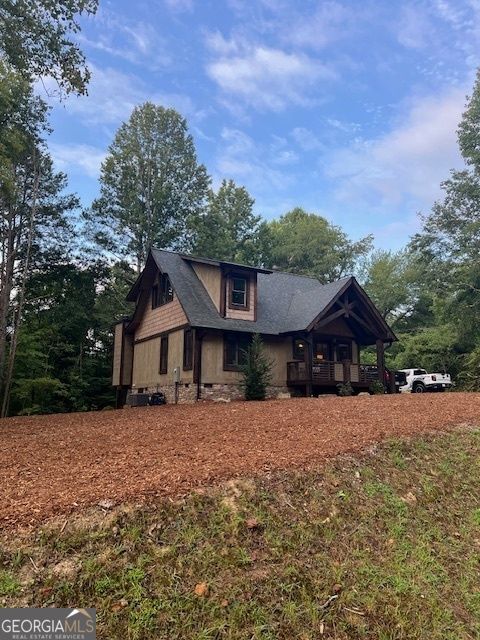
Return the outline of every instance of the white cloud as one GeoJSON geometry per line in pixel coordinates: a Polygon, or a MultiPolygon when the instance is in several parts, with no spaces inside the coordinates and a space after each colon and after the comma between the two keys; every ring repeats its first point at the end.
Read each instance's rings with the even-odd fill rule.
{"type": "Polygon", "coordinates": [[[171,63],[171,56],[166,41],[153,26],[147,22],[129,20],[124,16],[105,8],[100,8],[93,21],[89,23],[88,38],[84,31],[78,34],[78,38],[83,47],[96,49],[115,57],[121,58],[130,62],[143,65],[151,69],[163,68],[171,63]]]}
{"type": "Polygon", "coordinates": [[[165,3],[170,10],[177,12],[192,12],[194,5],[194,0],[165,0],[165,3]]]}
{"type": "Polygon", "coordinates": [[[307,151],[319,150],[324,149],[324,146],[320,140],[313,132],[308,129],[304,127],[296,127],[291,131],[291,135],[295,142],[299,145],[302,150],[307,151]]]}
{"type": "Polygon", "coordinates": [[[433,27],[430,18],[418,7],[411,5],[405,5],[402,9],[398,25],[397,38],[399,43],[403,46],[410,49],[422,49],[431,42],[433,35],[433,27]]]}
{"type": "Polygon", "coordinates": [[[77,172],[82,173],[93,178],[98,178],[101,164],[106,156],[106,152],[96,147],[85,144],[69,144],[49,143],[49,149],[53,158],[56,168],[61,171],[68,173],[77,172]]]}
{"type": "Polygon", "coordinates": [[[284,190],[290,186],[294,178],[291,173],[272,167],[278,159],[278,152],[271,148],[267,149],[255,142],[250,136],[239,130],[225,127],[221,133],[222,141],[217,159],[217,173],[222,177],[235,179],[243,184],[254,192],[267,193],[273,190],[284,190]]]}
{"type": "Polygon", "coordinates": [[[440,182],[449,176],[449,169],[461,166],[462,162],[457,148],[456,129],[464,107],[465,89],[454,89],[440,97],[429,97],[418,99],[410,105],[402,121],[385,135],[370,140],[356,139],[349,147],[337,149],[323,158],[324,173],[335,182],[337,199],[357,203],[360,210],[368,206],[378,209],[395,207],[409,213],[409,208],[429,207],[440,194],[440,182]]]}
{"type": "Polygon", "coordinates": [[[172,107],[176,109],[184,116],[194,119],[202,114],[196,112],[190,97],[180,94],[152,93],[139,78],[134,75],[121,72],[109,67],[101,68],[91,65],[92,76],[89,86],[89,96],[71,97],[65,103],[65,111],[78,115],[81,119],[89,124],[99,124],[116,125],[129,117],[134,107],[141,104],[147,100],[166,107],[172,107]]]}
{"type": "Polygon", "coordinates": [[[218,52],[223,47],[221,57],[207,66],[207,73],[217,84],[228,100],[242,100],[245,104],[261,110],[280,111],[290,104],[305,105],[312,103],[311,95],[320,80],[330,80],[336,76],[326,65],[301,53],[287,53],[279,49],[221,40],[217,35],[214,45],[218,52]]]}
{"type": "Polygon", "coordinates": [[[314,14],[307,14],[302,10],[299,17],[291,19],[284,27],[282,37],[284,41],[300,46],[315,49],[320,49],[333,42],[349,34],[354,24],[358,22],[360,10],[357,6],[354,10],[344,7],[341,3],[334,1],[321,2],[314,14]]]}

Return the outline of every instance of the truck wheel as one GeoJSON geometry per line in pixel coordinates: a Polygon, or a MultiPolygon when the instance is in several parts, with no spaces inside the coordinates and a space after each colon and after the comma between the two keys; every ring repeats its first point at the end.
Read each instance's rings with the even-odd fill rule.
{"type": "Polygon", "coordinates": [[[424,393],[426,392],[426,388],[424,384],[422,383],[416,383],[413,387],[413,393],[424,393]]]}

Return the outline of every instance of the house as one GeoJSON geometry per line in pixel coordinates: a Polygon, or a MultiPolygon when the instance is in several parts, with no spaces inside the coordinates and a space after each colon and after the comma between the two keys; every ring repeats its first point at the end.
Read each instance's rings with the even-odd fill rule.
{"type": "Polygon", "coordinates": [[[260,333],[273,364],[269,395],[275,396],[282,392],[290,392],[296,395],[308,395],[335,389],[341,383],[350,382],[355,391],[366,390],[374,380],[385,380],[384,347],[397,339],[363,289],[352,276],[324,285],[313,278],[205,258],[200,258],[164,250],[151,249],[145,267],[127,296],[136,305],[132,317],[115,325],[113,384],[117,389],[117,406],[123,406],[128,393],[163,391],[168,402],[192,402],[199,399],[241,398],[239,367],[252,334],[260,333]],[[368,345],[376,345],[377,366],[367,366],[360,363],[360,348],[368,345]]]}

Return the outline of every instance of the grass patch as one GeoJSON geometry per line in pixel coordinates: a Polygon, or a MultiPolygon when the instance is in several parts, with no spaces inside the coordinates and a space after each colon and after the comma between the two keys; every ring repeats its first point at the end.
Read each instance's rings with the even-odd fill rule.
{"type": "Polygon", "coordinates": [[[404,442],[397,441],[380,446],[375,454],[359,460],[340,459],[327,464],[321,472],[278,474],[253,481],[231,483],[225,488],[138,509],[110,514],[106,522],[70,524],[63,530],[44,529],[13,549],[6,544],[0,553],[0,604],[11,604],[20,593],[30,606],[96,606],[98,638],[194,640],[312,640],[317,638],[403,640],[466,640],[480,636],[480,507],[478,488],[480,484],[480,431],[465,431],[404,442]],[[24,578],[32,558],[38,570],[28,582],[24,578]]]}

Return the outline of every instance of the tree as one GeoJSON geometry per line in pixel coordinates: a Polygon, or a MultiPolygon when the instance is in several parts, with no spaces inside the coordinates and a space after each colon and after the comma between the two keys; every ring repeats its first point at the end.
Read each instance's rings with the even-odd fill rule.
{"type": "Polygon", "coordinates": [[[266,396],[267,388],[271,380],[271,375],[272,363],[265,353],[263,342],[259,334],[254,334],[251,342],[245,351],[245,362],[241,367],[241,371],[243,378],[241,385],[245,395],[245,400],[264,400],[266,396]]]}
{"type": "Polygon", "coordinates": [[[134,263],[138,274],[152,245],[164,248],[188,248],[187,234],[192,217],[198,217],[204,208],[209,185],[209,180],[205,167],[197,162],[193,138],[188,132],[186,120],[173,109],[168,109],[148,102],[135,108],[128,122],[122,124],[117,132],[101,171],[101,193],[87,216],[95,241],[108,252],[134,263]]]}
{"type": "Polygon", "coordinates": [[[371,248],[372,238],[368,236],[356,242],[352,242],[340,228],[330,223],[324,218],[315,214],[306,212],[300,208],[296,208],[277,219],[267,224],[267,228],[263,233],[263,247],[264,261],[267,266],[274,267],[299,274],[309,275],[317,278],[322,282],[327,282],[335,280],[353,272],[356,267],[357,260],[368,253],[371,248]]]}
{"type": "Polygon", "coordinates": [[[8,62],[19,72],[28,78],[35,77],[50,76],[56,81],[61,91],[69,93],[85,94],[90,74],[85,64],[85,58],[78,45],[71,37],[80,31],[78,16],[84,13],[95,14],[98,6],[98,0],[0,0],[0,51],[8,62]]]}
{"type": "Polygon", "coordinates": [[[403,251],[395,252],[379,250],[373,253],[366,262],[365,269],[364,287],[384,318],[393,326],[401,318],[407,315],[411,310],[414,302],[409,273],[410,264],[408,254],[403,251]]]}
{"type": "Polygon", "coordinates": [[[458,128],[459,147],[467,167],[460,171],[452,171],[450,177],[441,184],[445,196],[434,204],[429,215],[423,217],[423,230],[414,236],[408,248],[415,271],[415,284],[417,291],[417,302],[406,326],[407,335],[401,335],[402,344],[394,361],[402,364],[415,358],[423,357],[423,366],[438,368],[445,366],[454,374],[458,374],[458,382],[472,389],[476,384],[475,379],[478,373],[478,356],[480,345],[480,332],[478,321],[480,314],[480,75],[479,71],[472,95],[467,101],[466,109],[458,128]]]}
{"type": "Polygon", "coordinates": [[[4,179],[0,188],[0,243],[1,253],[0,276],[0,392],[2,396],[2,416],[7,412],[16,353],[27,293],[28,282],[36,265],[42,261],[42,255],[45,251],[52,252],[62,239],[63,233],[68,227],[67,214],[78,204],[76,198],[63,193],[66,185],[65,175],[54,172],[51,158],[46,150],[43,138],[48,130],[46,117],[47,109],[42,100],[34,95],[32,86],[17,73],[13,73],[3,64],[1,83],[0,119],[7,124],[0,134],[0,166],[4,179]],[[4,99],[9,93],[9,86],[16,97],[14,102],[4,99]]]}
{"type": "Polygon", "coordinates": [[[233,180],[224,180],[216,194],[212,189],[208,196],[208,205],[206,211],[192,221],[193,243],[192,250],[193,254],[229,261],[251,264],[258,264],[258,250],[257,241],[261,217],[254,215],[252,210],[254,202],[245,187],[238,187],[233,180]]]}

